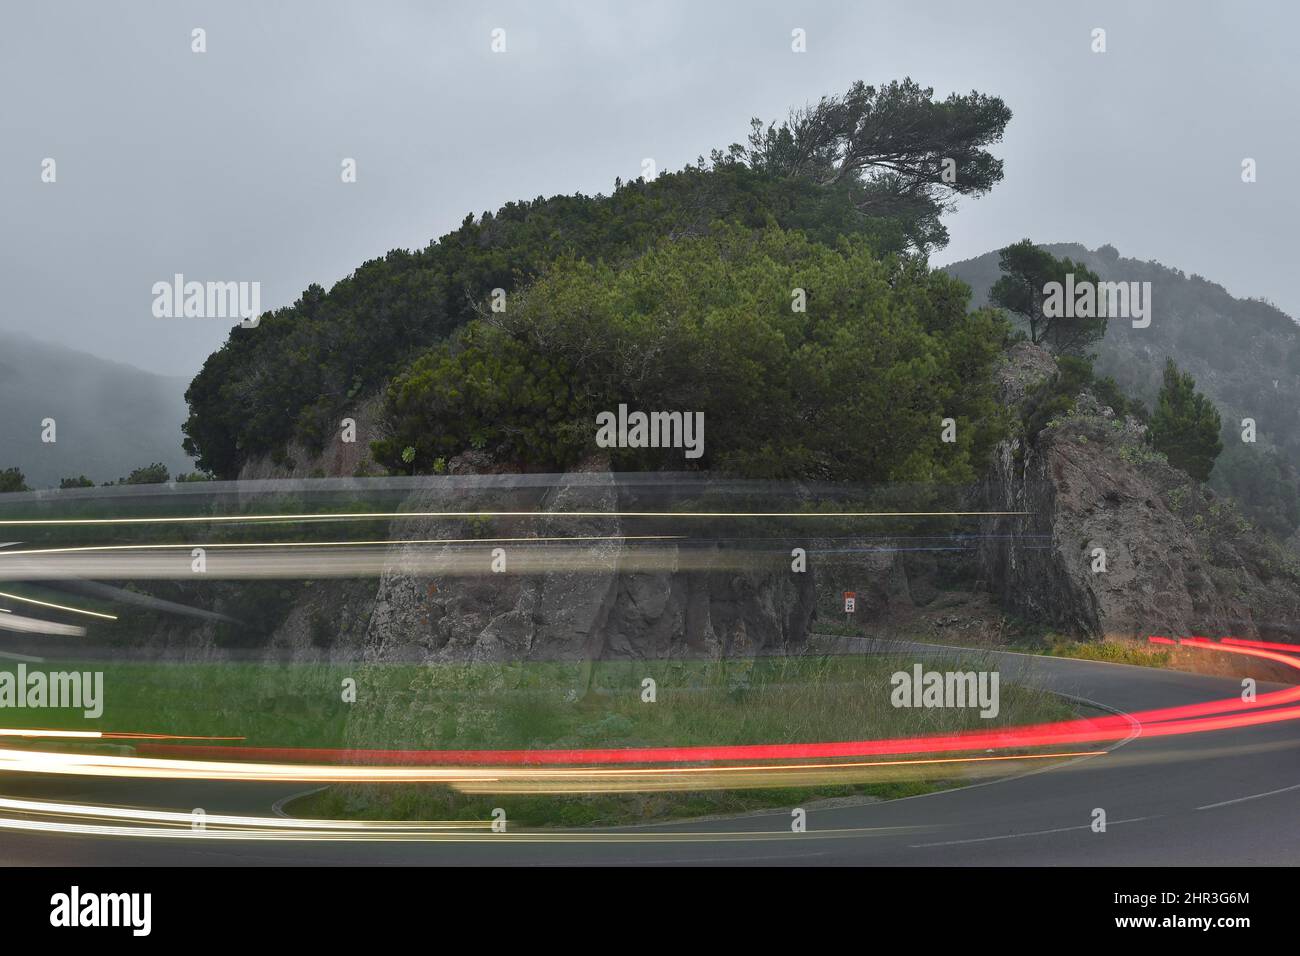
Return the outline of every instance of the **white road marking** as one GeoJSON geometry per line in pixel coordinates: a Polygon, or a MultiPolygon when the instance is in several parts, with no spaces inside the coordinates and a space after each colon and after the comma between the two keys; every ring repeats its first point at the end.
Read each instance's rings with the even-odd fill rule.
{"type": "Polygon", "coordinates": [[[1239,803],[1257,799],[1300,789],[1300,784],[1292,786],[1224,801],[1203,806],[1196,807],[1197,810],[1207,810],[1239,803]]]}
{"type": "MultiPolygon", "coordinates": [[[[1091,828],[1090,823],[1082,825],[1004,835],[910,845],[910,848],[915,848],[947,846],[987,842],[1051,834],[1091,828]]],[[[1155,817],[1141,817],[1109,822],[1107,826],[1112,826],[1151,819],[1155,817]]]]}

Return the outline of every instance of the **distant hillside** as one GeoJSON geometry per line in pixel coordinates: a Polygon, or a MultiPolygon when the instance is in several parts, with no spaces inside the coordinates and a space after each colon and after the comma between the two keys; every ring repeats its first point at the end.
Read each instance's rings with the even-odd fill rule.
{"type": "Polygon", "coordinates": [[[172,474],[193,469],[193,461],[181,450],[181,425],[187,413],[183,396],[188,381],[182,378],[161,376],[14,333],[0,330],[0,469],[19,466],[33,489],[58,485],[60,478],[84,474],[98,483],[117,480],[136,468],[161,460],[172,474]],[[52,417],[57,423],[57,442],[49,444],[41,442],[41,420],[52,417]]]}
{"type": "MultiPolygon", "coordinates": [[[[1126,393],[1152,407],[1161,382],[1163,366],[1169,357],[1194,376],[1198,388],[1214,401],[1223,416],[1225,448],[1210,482],[1212,487],[1237,497],[1249,515],[1283,536],[1300,529],[1300,363],[1300,326],[1281,310],[1261,300],[1235,298],[1217,283],[1155,262],[1124,258],[1108,245],[1092,251],[1079,244],[1052,244],[1043,246],[1058,257],[1069,257],[1095,271],[1102,280],[1152,282],[1152,319],[1150,327],[1136,330],[1128,320],[1110,320],[1098,355],[1097,374],[1112,376],[1126,393]],[[1253,417],[1258,430],[1257,445],[1241,442],[1241,420],[1253,417]]],[[[944,270],[973,287],[972,306],[987,304],[989,290],[999,275],[997,251],[947,266],[944,270]]]]}

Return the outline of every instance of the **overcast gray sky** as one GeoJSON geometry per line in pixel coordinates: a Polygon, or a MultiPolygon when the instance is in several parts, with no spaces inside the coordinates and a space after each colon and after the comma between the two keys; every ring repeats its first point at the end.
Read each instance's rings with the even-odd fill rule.
{"type": "Polygon", "coordinates": [[[158,372],[189,377],[224,339],[229,321],[153,318],[151,286],[181,271],[188,279],[261,281],[263,309],[289,304],[313,280],[327,286],[390,248],[420,248],[474,213],[544,194],[609,191],[615,176],[637,177],[644,156],[669,170],[745,136],[750,116],[769,118],[861,79],[875,84],[908,75],[942,94],[973,89],[1002,96],[1015,114],[1002,145],[1006,178],[989,196],[967,201],[948,221],[953,240],[934,262],[966,258],[1019,239],[1116,244],[1122,253],[1201,273],[1239,295],[1265,296],[1293,315],[1300,314],[1294,259],[1300,131],[1299,7],[1295,3],[793,2],[365,2],[10,2],[0,14],[0,239],[3,285],[0,325],[158,372]],[[357,159],[358,183],[340,183],[342,158],[357,159]],[[807,30],[807,53],[790,52],[791,29],[807,30]],[[1241,183],[1242,158],[1258,161],[1258,182],[1241,183]],[[1090,51],[1092,28],[1107,29],[1107,53],[1090,51]],[[492,54],[490,32],[504,27],[508,52],[492,54]],[[194,27],[207,31],[207,53],[190,52],[194,27]],[[40,182],[45,157],[57,161],[57,183],[40,182]]]}

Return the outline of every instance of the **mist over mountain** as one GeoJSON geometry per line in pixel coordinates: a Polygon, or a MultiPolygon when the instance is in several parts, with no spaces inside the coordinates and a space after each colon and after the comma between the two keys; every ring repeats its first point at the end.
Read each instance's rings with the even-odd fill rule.
{"type": "MultiPolygon", "coordinates": [[[[1259,427],[1259,444],[1285,451],[1289,460],[1300,461],[1300,326],[1280,309],[1261,299],[1236,298],[1215,282],[1156,262],[1124,258],[1108,245],[1092,251],[1077,243],[1041,245],[1058,257],[1068,257],[1094,270],[1104,281],[1151,281],[1153,312],[1150,328],[1134,328],[1127,319],[1110,320],[1098,354],[1097,373],[1113,376],[1126,392],[1150,405],[1158,390],[1165,359],[1172,358],[1195,377],[1199,388],[1212,398],[1227,418],[1255,417],[1259,427]]],[[[989,304],[989,290],[999,275],[997,250],[947,266],[943,270],[971,285],[973,307],[989,304]]]]}
{"type": "MultiPolygon", "coordinates": [[[[1151,282],[1151,324],[1138,329],[1127,319],[1110,319],[1097,354],[1096,373],[1114,378],[1124,393],[1152,408],[1166,360],[1170,358],[1195,378],[1197,388],[1210,398],[1222,414],[1224,450],[1210,479],[1212,489],[1235,496],[1253,519],[1285,537],[1300,529],[1300,328],[1293,318],[1263,299],[1237,298],[1212,280],[1155,262],[1126,258],[1106,244],[1093,251],[1078,243],[1040,245],[1057,257],[1067,257],[1097,273],[1102,281],[1151,282]],[[1243,419],[1255,421],[1257,438],[1254,444],[1242,441],[1243,419]]],[[[972,307],[988,304],[990,288],[1000,275],[997,250],[943,268],[972,287],[972,307]]]]}
{"type": "Polygon", "coordinates": [[[20,467],[30,488],[57,487],[61,478],[85,475],[98,483],[117,480],[144,465],[162,461],[172,474],[193,469],[193,461],[182,451],[180,427],[186,413],[184,394],[188,379],[162,376],[22,335],[0,330],[0,468],[20,467]],[[56,420],[56,442],[41,442],[42,421],[48,417],[56,420]]]}

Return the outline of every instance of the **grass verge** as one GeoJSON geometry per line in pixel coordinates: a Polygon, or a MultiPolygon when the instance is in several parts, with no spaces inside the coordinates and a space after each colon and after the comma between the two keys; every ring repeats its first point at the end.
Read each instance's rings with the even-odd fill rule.
{"type": "Polygon", "coordinates": [[[1154,667],[1164,667],[1170,664],[1173,655],[1168,649],[1114,641],[1081,642],[1066,640],[1055,640],[1042,653],[1052,656],[1154,667]]]}
{"type": "MultiPolygon", "coordinates": [[[[1069,704],[1040,688],[1002,681],[997,716],[981,718],[978,707],[898,708],[891,703],[892,675],[921,663],[927,671],[996,671],[995,658],[976,652],[926,663],[911,656],[872,655],[787,657],[745,660],[326,665],[233,663],[52,663],[27,665],[26,670],[103,672],[103,715],[90,721],[77,709],[9,709],[0,700],[0,720],[5,726],[242,737],[246,746],[357,749],[567,749],[812,742],[914,736],[1067,719],[1075,715],[1069,704]]],[[[791,783],[772,787],[772,777],[724,775],[691,789],[582,786],[583,792],[470,794],[439,785],[337,786],[295,802],[294,814],[345,818],[484,820],[499,806],[511,821],[526,826],[596,826],[736,813],[838,797],[890,799],[949,787],[988,773],[1006,773],[1007,764],[940,763],[837,769],[781,778],[791,783]]],[[[3,662],[1,671],[18,677],[19,664],[3,662]]]]}

